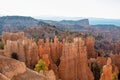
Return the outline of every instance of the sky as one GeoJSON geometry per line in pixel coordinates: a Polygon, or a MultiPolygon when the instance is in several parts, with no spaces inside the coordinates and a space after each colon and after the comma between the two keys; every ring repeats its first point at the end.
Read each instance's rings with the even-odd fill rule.
{"type": "Polygon", "coordinates": [[[49,16],[66,17],[90,17],[103,18],[120,19],[120,0],[0,0],[0,16],[13,15],[27,16],[38,17],[43,16],[41,17],[49,16]]]}

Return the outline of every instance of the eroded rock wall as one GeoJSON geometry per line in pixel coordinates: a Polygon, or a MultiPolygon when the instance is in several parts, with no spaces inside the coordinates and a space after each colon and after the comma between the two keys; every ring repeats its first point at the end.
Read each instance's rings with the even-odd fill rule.
{"type": "Polygon", "coordinates": [[[61,61],[60,60],[59,70],[59,74],[61,79],[64,80],[94,80],[94,79],[93,75],[88,66],[87,52],[86,49],[85,42],[86,41],[82,40],[82,38],[74,38],[74,39],[73,43],[64,43],[63,48],[62,55],[60,59],[61,61]]]}
{"type": "Polygon", "coordinates": [[[4,48],[4,54],[5,56],[13,58],[19,60],[23,62],[25,62],[28,67],[33,69],[35,64],[36,64],[39,59],[38,53],[38,49],[37,45],[33,40],[29,39],[23,39],[25,40],[21,40],[13,41],[7,40],[6,44],[4,48]]]}

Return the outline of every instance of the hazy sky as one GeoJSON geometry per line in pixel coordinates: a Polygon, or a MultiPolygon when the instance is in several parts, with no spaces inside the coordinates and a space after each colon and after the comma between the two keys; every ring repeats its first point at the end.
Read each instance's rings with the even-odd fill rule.
{"type": "Polygon", "coordinates": [[[120,20],[120,0],[0,0],[0,15],[14,15],[31,16],[56,16],[73,17],[90,17],[107,18],[113,18],[117,19],[119,18],[120,20]]]}

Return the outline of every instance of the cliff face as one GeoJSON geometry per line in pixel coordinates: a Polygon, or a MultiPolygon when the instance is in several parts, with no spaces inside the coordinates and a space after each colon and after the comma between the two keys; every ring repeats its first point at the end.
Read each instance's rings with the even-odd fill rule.
{"type": "Polygon", "coordinates": [[[39,58],[42,58],[46,63],[48,67],[49,64],[49,69],[53,69],[53,70],[55,73],[58,79],[59,74],[58,76],[58,70],[57,65],[58,67],[60,59],[62,52],[62,43],[58,41],[58,38],[56,37],[55,36],[54,41],[50,41],[49,38],[46,38],[45,43],[41,38],[38,43],[39,49],[39,58]]]}
{"type": "Polygon", "coordinates": [[[60,59],[59,72],[60,78],[63,80],[91,80],[95,79],[93,77],[93,75],[88,66],[87,55],[85,43],[82,39],[83,38],[75,38],[73,43],[64,43],[63,48],[62,55],[60,59]]]}
{"type": "Polygon", "coordinates": [[[89,25],[89,20],[87,19],[83,19],[78,21],[79,25],[84,26],[86,28],[87,28],[91,25],[89,25]]]}
{"type": "Polygon", "coordinates": [[[38,47],[36,43],[33,39],[27,39],[29,38],[25,37],[24,32],[12,33],[8,32],[4,32],[2,35],[2,40],[6,42],[5,46],[4,47],[4,55],[8,57],[14,58],[21,61],[25,62],[30,69],[30,65],[33,69],[34,66],[37,62],[39,58],[38,51],[39,53],[38,47]]]}
{"type": "Polygon", "coordinates": [[[32,68],[33,69],[35,64],[36,64],[39,58],[38,55],[38,49],[37,45],[34,41],[29,39],[24,39],[26,40],[21,40],[13,41],[7,40],[6,44],[4,48],[4,55],[8,57],[9,57],[22,61],[26,63],[27,67],[32,68]]]}
{"type": "Polygon", "coordinates": [[[88,58],[95,58],[96,56],[94,47],[95,39],[92,37],[86,37],[86,41],[87,53],[88,58]]]}

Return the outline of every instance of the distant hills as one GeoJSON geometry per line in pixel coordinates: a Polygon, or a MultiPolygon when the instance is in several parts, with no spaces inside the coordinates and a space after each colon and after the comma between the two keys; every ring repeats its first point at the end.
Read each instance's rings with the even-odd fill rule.
{"type": "Polygon", "coordinates": [[[77,21],[67,20],[57,21],[45,20],[41,20],[35,19],[31,17],[21,16],[2,16],[4,17],[0,17],[0,33],[2,33],[2,31],[11,32],[17,31],[18,30],[22,30],[28,27],[42,27],[40,26],[45,25],[49,26],[47,25],[53,26],[59,29],[63,30],[67,29],[74,30],[78,30],[89,27],[89,23],[88,19],[79,20],[77,21]]]}
{"type": "Polygon", "coordinates": [[[103,27],[101,28],[108,27],[116,27],[116,25],[120,25],[120,20],[104,19],[91,18],[89,19],[82,19],[82,18],[79,20],[64,20],[58,21],[48,20],[36,19],[31,17],[23,16],[3,16],[1,17],[0,18],[0,34],[4,31],[10,32],[19,31],[17,30],[22,30],[29,27],[43,27],[43,25],[45,26],[46,24],[47,28],[49,26],[60,30],[64,30],[68,29],[72,31],[77,31],[84,30],[91,27],[100,27],[98,28],[103,27]]]}
{"type": "Polygon", "coordinates": [[[31,17],[19,16],[2,16],[4,17],[0,17],[0,33],[3,31],[12,32],[13,31],[22,30],[27,27],[33,27],[34,26],[35,27],[46,24],[46,23],[43,22],[35,19],[31,17]]]}
{"type": "Polygon", "coordinates": [[[75,21],[71,20],[67,20],[57,21],[45,20],[43,21],[51,25],[55,25],[58,29],[67,30],[65,29],[74,30],[81,30],[89,27],[90,25],[89,24],[89,20],[87,19],[84,19],[75,21]]]}
{"type": "Polygon", "coordinates": [[[34,17],[38,19],[49,20],[57,21],[66,20],[71,20],[75,21],[83,19],[89,19],[90,26],[91,25],[103,24],[108,25],[113,25],[120,26],[120,19],[111,19],[101,18],[87,17],[58,17],[50,16],[44,17],[46,16],[42,17],[43,16],[39,17],[34,17]]]}

